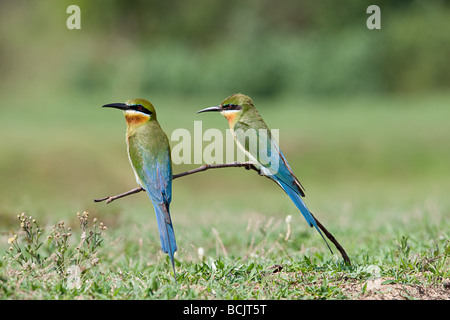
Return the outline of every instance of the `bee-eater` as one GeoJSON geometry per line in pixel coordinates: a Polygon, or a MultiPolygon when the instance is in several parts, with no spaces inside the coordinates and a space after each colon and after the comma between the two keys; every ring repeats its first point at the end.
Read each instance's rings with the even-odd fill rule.
{"type": "Polygon", "coordinates": [[[237,145],[255,166],[259,170],[261,175],[266,176],[276,182],[288,195],[305,218],[310,227],[315,227],[324,240],[331,252],[331,249],[322,234],[314,218],[305,204],[302,198],[305,196],[304,189],[294,174],[286,159],[273,138],[270,130],[255,107],[251,98],[243,94],[235,94],[228,97],[219,105],[203,109],[196,113],[209,112],[220,112],[228,121],[231,133],[237,145]]]}
{"type": "Polygon", "coordinates": [[[162,251],[169,254],[175,278],[176,279],[174,259],[174,253],[177,249],[174,231],[169,209],[172,196],[172,167],[169,141],[166,135],[158,123],[155,110],[153,106],[149,101],[142,99],[132,99],[122,103],[113,103],[102,106],[123,110],[127,126],[126,137],[128,156],[129,160],[134,171],[137,183],[146,191],[153,204],[156,216],[159,232],[162,251]]]}

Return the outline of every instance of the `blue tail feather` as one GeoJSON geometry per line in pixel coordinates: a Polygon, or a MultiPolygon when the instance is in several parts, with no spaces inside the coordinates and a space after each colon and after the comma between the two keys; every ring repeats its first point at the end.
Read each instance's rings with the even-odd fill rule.
{"type": "MultiPolygon", "coordinates": [[[[171,222],[167,222],[165,216],[166,218],[165,207],[164,209],[165,204],[157,204],[153,203],[155,211],[158,227],[160,237],[161,249],[163,252],[168,253],[171,261],[172,266],[174,270],[174,276],[175,274],[174,253],[177,249],[176,241],[173,226],[171,222]]],[[[167,209],[168,212],[168,206],[167,209]]]]}
{"type": "Polygon", "coordinates": [[[319,228],[314,217],[312,215],[309,210],[306,206],[303,200],[299,194],[287,185],[282,181],[278,179],[275,178],[278,183],[283,189],[286,193],[289,196],[296,206],[300,211],[306,220],[310,227],[314,226],[325,242],[331,253],[333,253],[331,249],[319,228]]]}

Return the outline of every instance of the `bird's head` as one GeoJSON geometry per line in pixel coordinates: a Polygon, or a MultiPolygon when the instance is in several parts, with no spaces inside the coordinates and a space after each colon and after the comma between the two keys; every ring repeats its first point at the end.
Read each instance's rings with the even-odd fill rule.
{"type": "Polygon", "coordinates": [[[152,104],[148,101],[144,99],[131,99],[123,103],[114,103],[103,105],[103,107],[108,107],[123,110],[126,119],[127,125],[136,125],[144,123],[149,121],[156,120],[156,112],[152,104]]]}
{"type": "Polygon", "coordinates": [[[252,100],[250,97],[243,94],[233,94],[225,99],[220,105],[206,108],[199,111],[196,113],[209,112],[220,112],[229,122],[230,126],[234,126],[234,125],[242,116],[244,114],[250,109],[254,107],[252,100]]]}

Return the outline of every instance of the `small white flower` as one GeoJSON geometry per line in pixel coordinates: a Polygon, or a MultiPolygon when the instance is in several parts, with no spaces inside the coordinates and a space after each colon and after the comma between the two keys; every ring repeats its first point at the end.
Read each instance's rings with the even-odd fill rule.
{"type": "Polygon", "coordinates": [[[292,216],[290,215],[288,215],[285,220],[288,225],[292,220],[292,216]]]}
{"type": "Polygon", "coordinates": [[[204,255],[205,252],[203,247],[199,247],[197,250],[198,256],[200,260],[203,259],[204,255]]]}

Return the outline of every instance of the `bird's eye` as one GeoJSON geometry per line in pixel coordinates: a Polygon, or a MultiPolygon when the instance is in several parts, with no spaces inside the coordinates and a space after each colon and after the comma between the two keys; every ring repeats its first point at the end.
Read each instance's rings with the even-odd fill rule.
{"type": "Polygon", "coordinates": [[[133,109],[140,112],[147,114],[149,114],[149,115],[153,112],[151,112],[141,105],[134,105],[133,109]]]}

